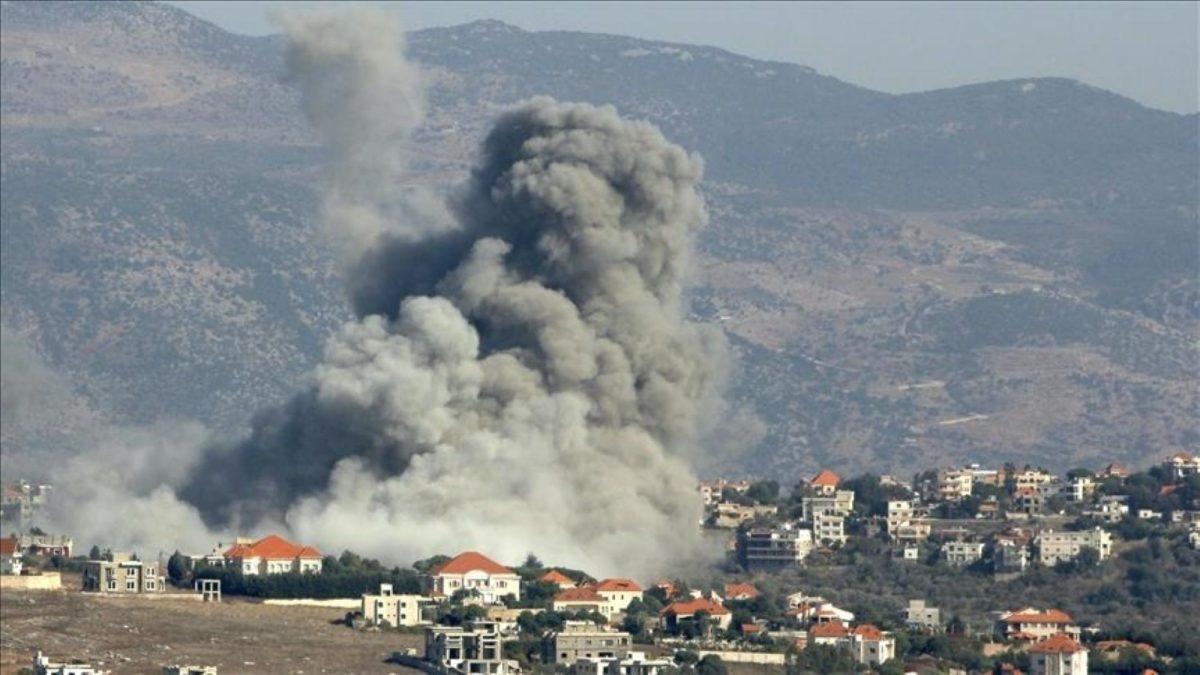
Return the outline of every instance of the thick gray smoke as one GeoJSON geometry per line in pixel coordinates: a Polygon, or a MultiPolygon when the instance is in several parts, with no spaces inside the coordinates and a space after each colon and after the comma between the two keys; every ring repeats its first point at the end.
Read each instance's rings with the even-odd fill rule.
{"type": "Polygon", "coordinates": [[[369,95],[334,95],[374,81],[374,74],[410,72],[375,59],[382,40],[361,25],[322,20],[289,26],[291,64],[315,126],[335,148],[328,227],[367,244],[347,273],[352,304],[358,316],[331,339],[309,388],[282,408],[260,415],[248,440],[210,452],[183,493],[211,522],[249,530],[264,520],[284,520],[295,536],[333,550],[345,547],[397,560],[474,547],[511,561],[529,552],[601,572],[654,572],[666,558],[697,554],[699,509],[690,462],[701,419],[715,402],[724,348],[719,333],[685,321],[680,300],[691,238],[707,217],[696,187],[702,166],[648,123],[622,120],[612,108],[534,99],[501,116],[483,145],[479,166],[453,205],[453,226],[386,222],[413,211],[385,208],[403,188],[362,175],[372,148],[391,148],[391,138],[365,138],[372,133],[391,134],[388,124],[343,124],[336,120],[375,119],[369,95]]]}

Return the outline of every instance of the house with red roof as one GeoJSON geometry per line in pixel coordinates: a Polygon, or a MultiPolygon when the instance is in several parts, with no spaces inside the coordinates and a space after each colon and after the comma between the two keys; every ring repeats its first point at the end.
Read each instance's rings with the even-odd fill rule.
{"type": "Polygon", "coordinates": [[[726,600],[732,600],[736,601],[745,600],[751,600],[760,596],[760,592],[753,584],[744,582],[737,582],[735,583],[727,583],[724,587],[724,596],[726,600]]]}
{"type": "Polygon", "coordinates": [[[1181,451],[1173,454],[1164,461],[1163,466],[1172,472],[1176,478],[1183,478],[1195,475],[1200,475],[1200,458],[1186,451],[1181,451]]]}
{"type": "Polygon", "coordinates": [[[575,581],[558,570],[551,569],[539,577],[538,581],[544,583],[552,584],[561,590],[566,589],[575,588],[577,585],[575,581]]]}
{"type": "Polygon", "coordinates": [[[596,612],[601,614],[610,619],[612,614],[608,601],[598,593],[594,586],[585,586],[562,590],[552,598],[552,609],[557,612],[596,612]]]}
{"type": "Polygon", "coordinates": [[[1073,637],[1064,633],[1057,633],[1029,648],[1031,675],[1086,675],[1088,671],[1088,650],[1073,637]]]}
{"type": "Polygon", "coordinates": [[[830,496],[835,494],[840,483],[840,477],[834,472],[827,470],[822,470],[812,478],[809,482],[810,487],[819,494],[830,496]]]}
{"type": "Polygon", "coordinates": [[[1024,642],[1039,642],[1060,633],[1076,638],[1080,636],[1080,629],[1069,614],[1061,610],[1052,608],[1043,611],[1031,607],[1001,614],[996,631],[1009,640],[1024,642]]]}
{"type": "Polygon", "coordinates": [[[644,596],[643,588],[632,580],[625,578],[609,578],[598,582],[594,587],[597,593],[603,597],[615,612],[623,612],[634,599],[642,600],[644,596]]]}
{"type": "Polygon", "coordinates": [[[663,627],[671,631],[677,629],[681,624],[692,621],[700,614],[705,614],[709,617],[722,629],[728,629],[732,619],[732,613],[720,603],[705,597],[701,597],[680,601],[672,602],[661,610],[660,617],[663,627]]]}
{"type": "Polygon", "coordinates": [[[23,567],[22,554],[19,544],[19,540],[14,536],[0,539],[0,574],[11,575],[20,575],[23,567]]]}
{"type": "Polygon", "coordinates": [[[433,593],[450,597],[459,591],[464,591],[476,597],[486,604],[498,604],[503,597],[510,595],[519,600],[520,596],[520,578],[517,573],[476,551],[466,551],[445,562],[431,570],[428,581],[433,593]]]}
{"type": "Polygon", "coordinates": [[[873,624],[862,624],[853,628],[851,632],[851,648],[857,661],[861,664],[870,665],[880,665],[896,657],[896,646],[894,637],[888,632],[883,631],[873,624]]]}
{"type": "Polygon", "coordinates": [[[291,573],[321,573],[323,555],[314,547],[295,544],[277,535],[272,534],[255,541],[245,538],[238,538],[234,544],[222,553],[227,568],[240,570],[245,576],[291,573]]]}

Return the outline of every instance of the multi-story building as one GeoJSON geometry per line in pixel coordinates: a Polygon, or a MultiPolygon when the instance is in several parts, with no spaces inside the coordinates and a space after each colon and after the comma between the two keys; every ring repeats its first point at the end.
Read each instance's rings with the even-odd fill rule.
{"type": "Polygon", "coordinates": [[[850,645],[856,661],[861,664],[872,666],[881,665],[895,657],[896,650],[895,639],[888,633],[871,624],[863,624],[855,627],[851,632],[850,645]]]}
{"type": "Polygon", "coordinates": [[[1049,472],[1042,469],[1035,469],[1027,467],[1016,473],[1014,477],[1016,490],[1020,490],[1024,488],[1029,488],[1040,490],[1054,481],[1054,475],[1049,472]]]}
{"type": "Polygon", "coordinates": [[[246,576],[292,573],[321,573],[324,556],[314,547],[295,544],[277,535],[272,534],[257,540],[238,538],[233,545],[221,554],[227,568],[238,570],[246,576]]]}
{"type": "Polygon", "coordinates": [[[735,529],[743,523],[761,516],[774,516],[778,511],[778,507],[774,505],[752,505],[729,502],[721,502],[716,505],[712,513],[712,526],[720,528],[735,529]]]}
{"type": "Polygon", "coordinates": [[[1124,495],[1104,495],[1099,500],[1095,508],[1083,511],[1085,516],[1091,517],[1106,523],[1116,523],[1121,521],[1129,514],[1128,497],[1124,495]]]}
{"type": "Polygon", "coordinates": [[[642,587],[631,579],[623,578],[610,578],[599,581],[594,587],[597,593],[604,598],[615,614],[624,611],[634,599],[641,600],[645,596],[642,587]]]}
{"type": "Polygon", "coordinates": [[[952,468],[939,471],[938,475],[937,494],[940,501],[958,501],[971,496],[974,482],[972,473],[968,470],[961,470],[952,468]]]}
{"type": "Polygon", "coordinates": [[[1173,476],[1177,478],[1183,478],[1195,475],[1200,475],[1200,458],[1186,451],[1180,451],[1170,456],[1162,465],[1172,472],[1173,476]]]}
{"type": "Polygon", "coordinates": [[[948,541],[943,544],[941,550],[944,561],[953,566],[965,566],[970,565],[982,559],[985,547],[985,543],[966,541],[948,541]]]}
{"type": "Polygon", "coordinates": [[[36,513],[44,507],[52,489],[50,485],[42,484],[32,484],[23,480],[13,482],[4,482],[2,488],[4,496],[0,500],[0,519],[6,525],[21,529],[25,527],[33,518],[36,513]]]}
{"type": "Polygon", "coordinates": [[[816,517],[821,514],[847,517],[853,513],[855,492],[848,490],[838,490],[830,494],[802,498],[802,519],[808,522],[813,522],[816,517]]]}
{"type": "Polygon", "coordinates": [[[409,627],[432,623],[431,609],[434,603],[430,598],[413,594],[393,594],[393,585],[389,583],[382,583],[378,594],[362,594],[362,615],[367,624],[376,626],[409,627]]]}
{"type": "Polygon", "coordinates": [[[886,532],[894,539],[897,531],[901,526],[911,522],[914,518],[913,504],[911,500],[888,500],[886,520],[886,532]]]}
{"type": "Polygon", "coordinates": [[[1060,610],[1051,608],[1043,611],[1030,607],[1014,611],[1001,613],[996,624],[996,631],[1003,639],[1022,642],[1039,642],[1059,633],[1064,633],[1074,638],[1079,638],[1080,630],[1070,615],[1060,610]]]}
{"type": "Polygon", "coordinates": [[[673,660],[665,658],[651,659],[643,652],[632,651],[621,657],[601,658],[581,658],[572,664],[570,670],[571,675],[658,675],[662,672],[672,671],[676,669],[673,660]]]}
{"type": "Polygon", "coordinates": [[[738,481],[732,481],[722,478],[712,481],[704,481],[699,484],[699,491],[705,506],[709,506],[722,501],[727,491],[743,494],[749,489],[750,483],[744,480],[738,481]]]}
{"type": "Polygon", "coordinates": [[[624,657],[631,651],[632,639],[629,633],[598,627],[593,623],[585,621],[567,621],[561,630],[549,632],[544,636],[542,644],[544,658],[548,663],[571,664],[581,658],[592,659],[619,659],[624,657]]]}
{"type": "Polygon", "coordinates": [[[1064,495],[1073,502],[1082,502],[1088,499],[1095,492],[1096,484],[1092,477],[1086,476],[1076,476],[1064,485],[1064,495]]]}
{"type": "Polygon", "coordinates": [[[843,544],[847,541],[844,529],[844,516],[830,512],[819,512],[814,515],[813,522],[813,537],[822,544],[843,544]]]}
{"type": "Polygon", "coordinates": [[[1038,561],[1044,566],[1052,566],[1058,563],[1075,559],[1084,548],[1091,548],[1097,552],[1099,560],[1106,560],[1112,553],[1112,537],[1110,533],[1098,527],[1093,529],[1076,532],[1046,530],[1038,534],[1035,541],[1038,551],[1038,561]]]}
{"type": "Polygon", "coordinates": [[[1014,497],[1014,505],[1019,512],[1028,515],[1034,515],[1042,512],[1044,505],[1044,498],[1042,490],[1030,487],[1017,488],[1014,497]]]}
{"type": "Polygon", "coordinates": [[[511,595],[515,601],[520,599],[520,577],[512,570],[477,552],[469,551],[461,554],[433,569],[429,575],[428,584],[434,593],[449,596],[459,591],[464,591],[476,596],[485,603],[492,604],[499,603],[503,597],[511,595]]]}
{"type": "Polygon", "coordinates": [[[1031,675],[1088,675],[1088,650],[1075,639],[1068,635],[1060,633],[1052,636],[1030,647],[1029,650],[1031,675]]]}
{"type": "Polygon", "coordinates": [[[425,660],[443,668],[466,675],[507,675],[521,671],[517,662],[503,658],[503,637],[497,624],[493,622],[479,621],[467,626],[433,626],[425,628],[425,660]]]}
{"type": "Polygon", "coordinates": [[[936,631],[941,629],[940,608],[928,606],[924,599],[911,599],[906,610],[906,625],[910,628],[928,631],[936,631]]]}
{"type": "Polygon", "coordinates": [[[1022,542],[1007,538],[998,538],[993,541],[993,551],[992,555],[993,567],[993,572],[1000,574],[1017,573],[1025,572],[1029,563],[1029,553],[1028,546],[1022,542]]]}
{"type": "Polygon", "coordinates": [[[812,530],[797,527],[789,522],[774,528],[752,528],[739,533],[737,544],[737,553],[740,564],[749,571],[778,569],[801,564],[813,549],[814,541],[812,530]]]}
{"type": "Polygon", "coordinates": [[[139,593],[155,593],[164,591],[164,580],[160,577],[158,565],[134,559],[130,554],[114,553],[113,560],[92,560],[85,563],[82,575],[82,590],[90,592],[130,594],[139,593]]]}
{"type": "Polygon", "coordinates": [[[19,537],[19,547],[28,555],[43,557],[59,556],[65,558],[71,557],[73,548],[73,541],[71,537],[64,535],[53,535],[39,532],[23,534],[19,537]]]}

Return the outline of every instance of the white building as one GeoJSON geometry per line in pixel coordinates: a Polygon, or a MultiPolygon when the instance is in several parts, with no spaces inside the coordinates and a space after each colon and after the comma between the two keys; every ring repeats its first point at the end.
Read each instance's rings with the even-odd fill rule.
{"type": "Polygon", "coordinates": [[[69,663],[53,662],[39,651],[35,655],[33,661],[33,672],[37,675],[106,675],[112,671],[98,669],[89,664],[83,663],[69,663]]]}
{"type": "Polygon", "coordinates": [[[886,532],[894,539],[897,531],[900,527],[911,522],[914,518],[913,509],[913,505],[911,500],[889,500],[887,508],[886,525],[886,532]]]}
{"type": "Polygon", "coordinates": [[[894,658],[896,654],[895,640],[891,635],[870,624],[864,624],[855,627],[851,633],[851,649],[857,662],[861,664],[878,666],[894,658]]]}
{"type": "Polygon", "coordinates": [[[844,516],[834,513],[817,513],[813,520],[813,535],[816,540],[824,544],[843,544],[847,541],[844,529],[844,516]]]}
{"type": "Polygon", "coordinates": [[[238,538],[233,545],[223,553],[225,567],[239,570],[245,576],[293,573],[321,573],[323,557],[320,551],[310,546],[295,544],[277,535],[272,534],[257,540],[238,538]]]}
{"type": "Polygon", "coordinates": [[[516,661],[503,658],[503,637],[495,622],[476,622],[469,626],[431,626],[425,628],[425,659],[445,669],[468,675],[508,675],[521,672],[519,665],[516,661]]]}
{"type": "Polygon", "coordinates": [[[980,542],[950,541],[943,544],[942,549],[943,559],[949,564],[955,566],[967,566],[981,559],[986,545],[980,542]]]}
{"type": "Polygon", "coordinates": [[[609,606],[613,608],[614,612],[623,612],[633,600],[642,600],[644,595],[642,587],[631,579],[623,578],[609,578],[598,582],[594,587],[595,591],[606,600],[609,606]]]}
{"type": "Polygon", "coordinates": [[[393,594],[393,584],[385,583],[380,585],[379,594],[362,594],[362,614],[367,623],[374,626],[409,627],[431,623],[424,610],[433,603],[432,599],[423,596],[411,594],[393,594]]]}
{"type": "Polygon", "coordinates": [[[1029,649],[1031,675],[1088,675],[1088,650],[1073,638],[1065,634],[1059,633],[1033,645],[1029,649]]]}
{"type": "Polygon", "coordinates": [[[632,651],[621,657],[595,658],[580,658],[571,665],[570,671],[571,675],[656,675],[668,669],[675,670],[675,665],[671,659],[651,659],[643,652],[632,651]]]}
{"type": "Polygon", "coordinates": [[[520,600],[520,577],[512,570],[503,566],[478,552],[470,551],[460,554],[432,570],[429,580],[433,593],[450,596],[459,591],[465,591],[476,596],[487,604],[498,604],[503,597],[510,595],[516,600],[520,600]]]}
{"type": "Polygon", "coordinates": [[[1049,566],[1076,558],[1085,547],[1093,549],[1097,552],[1099,560],[1106,560],[1112,553],[1112,537],[1110,533],[1098,527],[1093,529],[1076,532],[1058,532],[1049,530],[1039,533],[1035,541],[1038,549],[1038,560],[1042,565],[1049,566]]]}
{"type": "Polygon", "coordinates": [[[1163,463],[1165,467],[1169,469],[1176,478],[1182,478],[1194,475],[1200,475],[1200,457],[1195,456],[1185,451],[1181,451],[1172,455],[1163,463]]]}

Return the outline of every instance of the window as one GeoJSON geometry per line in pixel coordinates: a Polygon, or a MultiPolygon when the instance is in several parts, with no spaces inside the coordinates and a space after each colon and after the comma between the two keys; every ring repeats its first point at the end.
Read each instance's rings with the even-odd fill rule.
{"type": "Polygon", "coordinates": [[[136,591],[138,583],[136,577],[130,576],[126,581],[126,591],[136,591]]]}

